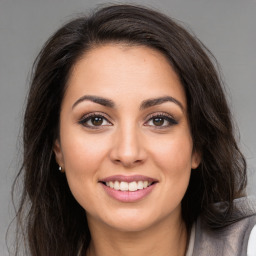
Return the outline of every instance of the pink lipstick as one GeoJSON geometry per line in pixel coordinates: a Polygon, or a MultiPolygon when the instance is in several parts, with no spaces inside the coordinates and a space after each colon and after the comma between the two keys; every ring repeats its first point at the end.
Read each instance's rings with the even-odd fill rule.
{"type": "Polygon", "coordinates": [[[155,187],[158,181],[155,179],[146,176],[138,175],[129,176],[119,175],[114,175],[116,176],[111,176],[103,179],[99,181],[102,185],[103,188],[108,195],[113,198],[119,201],[124,202],[135,202],[142,199],[148,195],[155,187]]]}

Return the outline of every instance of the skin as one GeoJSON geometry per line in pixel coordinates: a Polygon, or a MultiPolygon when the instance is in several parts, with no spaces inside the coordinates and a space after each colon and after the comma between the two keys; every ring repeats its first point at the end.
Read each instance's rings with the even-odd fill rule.
{"type": "Polygon", "coordinates": [[[136,255],[185,255],[188,234],[181,216],[181,201],[186,191],[192,169],[197,168],[200,162],[200,155],[194,151],[187,115],[186,95],[178,77],[162,54],[155,50],[142,46],[130,46],[109,44],[94,48],[81,57],[72,70],[65,96],[62,103],[60,122],[60,139],[55,142],[54,150],[58,164],[64,169],[71,191],[80,205],[85,209],[92,239],[87,255],[136,255]],[[123,203],[109,196],[105,191],[99,180],[114,175],[144,175],[158,180],[152,191],[144,198],[135,202],[123,203]],[[141,104],[146,100],[166,96],[174,98],[176,102],[168,101],[142,108],[141,104]],[[91,101],[80,99],[85,95],[101,97],[111,100],[114,106],[105,106],[91,101]],[[95,119],[88,119],[88,113],[95,113],[103,116],[103,122],[95,126],[95,119]],[[164,119],[163,115],[170,117],[175,121],[169,121],[164,119]]]}

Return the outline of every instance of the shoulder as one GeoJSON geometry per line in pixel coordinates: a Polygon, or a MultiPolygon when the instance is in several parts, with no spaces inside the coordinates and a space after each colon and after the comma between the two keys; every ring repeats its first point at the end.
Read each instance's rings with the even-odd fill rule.
{"type": "MultiPolygon", "coordinates": [[[[194,247],[193,254],[198,256],[203,255],[207,252],[207,255],[212,256],[220,255],[231,256],[246,256],[247,254],[247,250],[253,250],[251,242],[256,231],[256,199],[252,197],[245,197],[234,200],[235,209],[234,213],[232,217],[232,224],[229,225],[219,230],[212,230],[203,222],[201,218],[198,219],[196,224],[195,231],[195,242],[194,247]]],[[[248,254],[250,256],[256,256],[256,251],[255,254],[248,254]]]]}

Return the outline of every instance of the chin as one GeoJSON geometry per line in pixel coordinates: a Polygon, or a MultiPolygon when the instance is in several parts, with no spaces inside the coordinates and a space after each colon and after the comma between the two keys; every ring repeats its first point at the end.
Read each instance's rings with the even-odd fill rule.
{"type": "Polygon", "coordinates": [[[152,223],[147,223],[144,221],[145,222],[135,221],[130,221],[128,220],[124,223],[112,223],[110,227],[120,232],[141,232],[148,229],[148,228],[152,226],[152,223]]]}
{"type": "Polygon", "coordinates": [[[126,209],[124,213],[124,211],[118,211],[118,213],[114,214],[112,214],[107,220],[106,218],[104,222],[110,227],[121,232],[139,232],[145,230],[146,230],[151,227],[152,227],[164,217],[162,216],[158,216],[158,215],[154,210],[151,214],[148,210],[147,213],[141,211],[135,210],[130,210],[130,211],[126,209]]]}

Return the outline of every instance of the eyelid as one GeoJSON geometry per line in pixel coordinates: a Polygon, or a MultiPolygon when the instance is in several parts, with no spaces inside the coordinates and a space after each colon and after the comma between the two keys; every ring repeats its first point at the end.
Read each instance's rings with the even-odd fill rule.
{"type": "Polygon", "coordinates": [[[165,126],[158,126],[160,127],[155,126],[153,127],[159,129],[169,127],[173,125],[174,125],[178,124],[178,122],[171,114],[164,112],[156,112],[154,113],[150,113],[152,114],[148,115],[144,124],[146,127],[146,123],[147,123],[152,119],[158,117],[159,117],[163,118],[169,122],[169,125],[165,126]]]}
{"type": "MultiPolygon", "coordinates": [[[[95,128],[95,129],[99,129],[103,126],[96,127],[98,126],[86,126],[84,123],[88,120],[93,117],[101,117],[105,119],[110,125],[113,125],[111,121],[108,120],[111,119],[108,114],[107,114],[103,112],[90,112],[88,113],[83,115],[78,121],[78,123],[86,127],[95,128]]],[[[105,126],[107,125],[102,125],[105,126]]]]}

